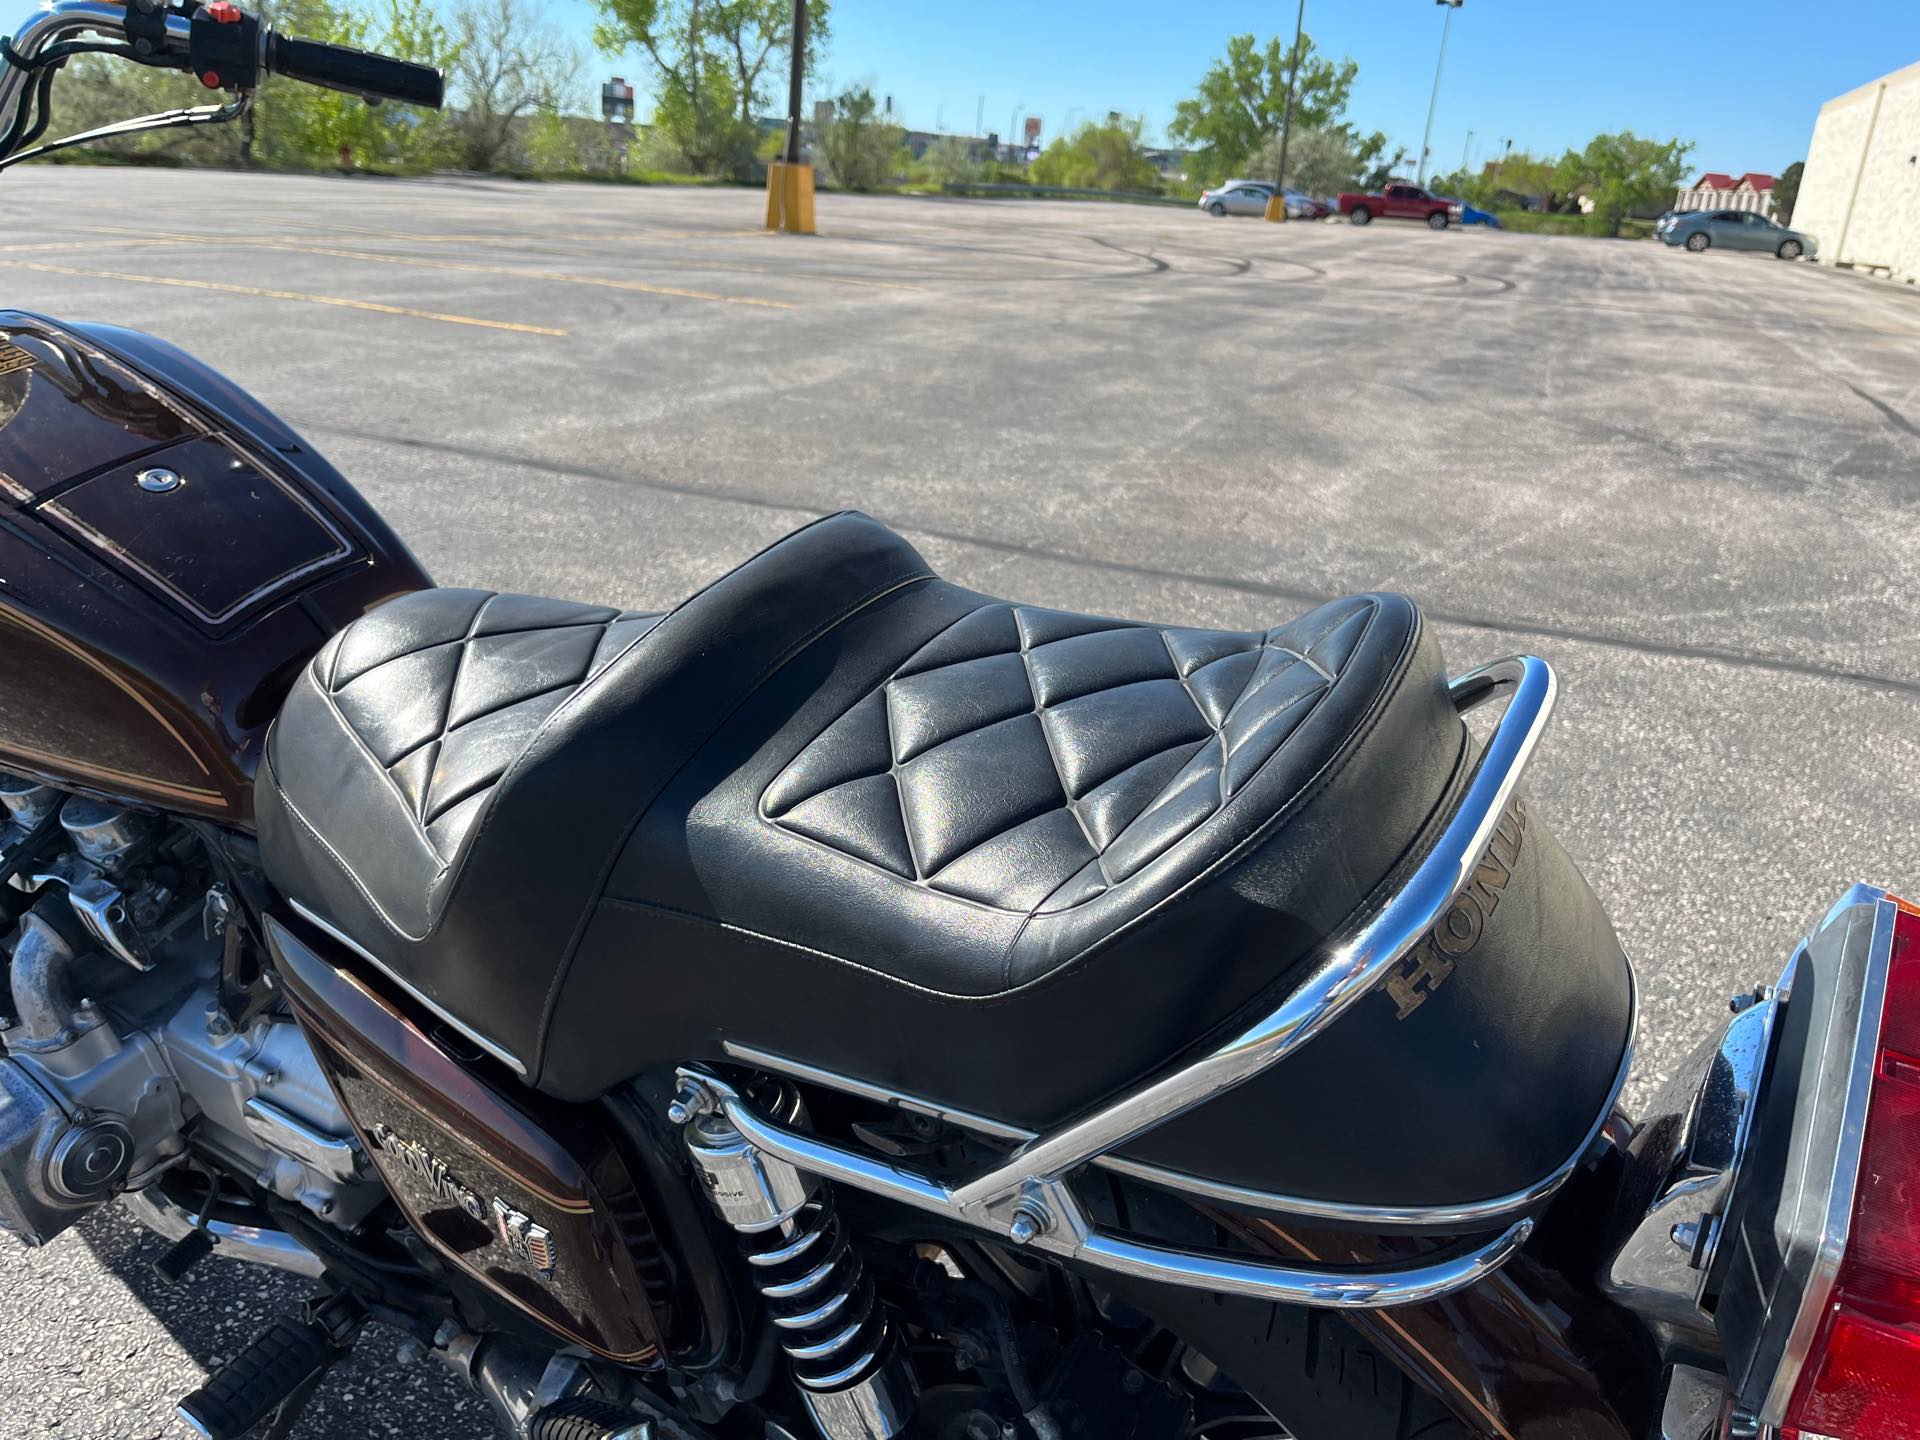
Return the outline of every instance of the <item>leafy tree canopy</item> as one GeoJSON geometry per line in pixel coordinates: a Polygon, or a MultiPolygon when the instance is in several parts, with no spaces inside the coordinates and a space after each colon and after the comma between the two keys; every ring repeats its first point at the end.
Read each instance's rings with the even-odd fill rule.
{"type": "Polygon", "coordinates": [[[1247,171],[1268,139],[1279,134],[1285,119],[1289,73],[1297,57],[1299,65],[1293,103],[1294,130],[1341,130],[1351,142],[1362,167],[1386,146],[1384,134],[1360,137],[1342,120],[1359,66],[1351,58],[1334,61],[1316,53],[1310,35],[1300,36],[1298,52],[1275,37],[1263,46],[1250,34],[1230,38],[1225,55],[1209,66],[1194,95],[1178,103],[1170,129],[1173,138],[1197,149],[1194,167],[1203,180],[1218,181],[1247,171]]]}
{"type": "Polygon", "coordinates": [[[1144,190],[1157,188],[1160,175],[1142,151],[1143,117],[1115,118],[1102,123],[1084,122],[1070,137],[1056,138],[1032,165],[1031,178],[1037,184],[1120,190],[1144,190]]]}
{"type": "Polygon", "coordinates": [[[829,182],[842,189],[871,190],[886,182],[902,166],[904,130],[879,118],[879,106],[869,87],[859,86],[844,93],[835,99],[833,117],[818,129],[816,148],[829,182]]]}
{"type": "Polygon", "coordinates": [[[1670,202],[1680,181],[1693,144],[1676,139],[1663,141],[1640,138],[1628,130],[1613,134],[1599,134],[1581,151],[1569,150],[1555,169],[1556,188],[1565,194],[1587,186],[1597,216],[1606,233],[1617,234],[1622,220],[1635,210],[1656,212],[1670,202]]]}
{"type": "Polygon", "coordinates": [[[1790,224],[1804,170],[1804,162],[1796,161],[1787,167],[1777,178],[1773,193],[1775,213],[1782,223],[1790,224]]]}
{"type": "MultiPolygon", "coordinates": [[[[1329,197],[1360,185],[1363,167],[1354,138],[1344,127],[1302,130],[1297,120],[1287,144],[1286,184],[1315,197],[1329,197]]],[[[1280,137],[1272,137],[1265,143],[1249,170],[1256,178],[1278,174],[1280,137]]]]}

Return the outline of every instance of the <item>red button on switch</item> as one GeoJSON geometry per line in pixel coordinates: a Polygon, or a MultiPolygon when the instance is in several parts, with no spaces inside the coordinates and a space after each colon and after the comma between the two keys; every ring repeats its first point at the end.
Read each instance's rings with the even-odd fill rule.
{"type": "Polygon", "coordinates": [[[242,18],[242,13],[238,6],[230,0],[216,0],[205,7],[207,16],[217,23],[226,24],[238,23],[242,18]]]}
{"type": "Polygon", "coordinates": [[[217,72],[209,70],[202,73],[199,78],[204,87],[210,89],[218,89],[221,84],[221,78],[217,72]]]}

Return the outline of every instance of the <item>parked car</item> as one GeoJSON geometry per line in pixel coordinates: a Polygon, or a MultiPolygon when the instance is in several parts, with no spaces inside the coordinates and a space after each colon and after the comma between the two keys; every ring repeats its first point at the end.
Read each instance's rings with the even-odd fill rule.
{"type": "Polygon", "coordinates": [[[1377,218],[1389,218],[1423,220],[1433,229],[1445,229],[1451,221],[1452,202],[1431,195],[1420,187],[1402,184],[1390,184],[1379,194],[1341,193],[1337,199],[1338,210],[1355,224],[1366,224],[1377,218]]]}
{"type": "MultiPolygon", "coordinates": [[[[1223,186],[1203,192],[1198,203],[1201,208],[1216,216],[1231,214],[1264,215],[1276,188],[1271,182],[1247,179],[1228,180],[1223,186]]],[[[1326,204],[1292,187],[1282,187],[1289,219],[1321,218],[1332,212],[1326,204]]]]}
{"type": "Polygon", "coordinates": [[[1329,201],[1316,198],[1292,187],[1285,187],[1284,192],[1287,197],[1289,218],[1300,219],[1322,219],[1334,213],[1334,207],[1329,201]]]}
{"type": "Polygon", "coordinates": [[[1480,209],[1457,198],[1440,196],[1435,198],[1445,200],[1457,215],[1462,225],[1478,224],[1493,228],[1504,228],[1497,215],[1480,209]]]}
{"type": "Polygon", "coordinates": [[[1203,191],[1198,201],[1199,207],[1216,217],[1232,214],[1263,215],[1275,189],[1271,183],[1242,180],[1233,180],[1216,189],[1203,191]]]}
{"type": "Polygon", "coordinates": [[[1698,253],[1717,246],[1727,249],[1769,252],[1786,261],[1816,255],[1816,240],[1755,212],[1732,210],[1709,211],[1669,212],[1656,223],[1655,236],[1666,243],[1698,253]]]}

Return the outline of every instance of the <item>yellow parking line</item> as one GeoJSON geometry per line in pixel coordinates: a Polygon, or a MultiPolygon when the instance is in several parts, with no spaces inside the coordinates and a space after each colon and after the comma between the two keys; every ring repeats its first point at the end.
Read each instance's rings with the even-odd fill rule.
{"type": "Polygon", "coordinates": [[[570,333],[564,329],[477,318],[362,300],[186,278],[78,268],[30,261],[0,259],[0,263],[30,270],[88,278],[96,278],[206,290],[232,294],[334,306],[477,327],[565,338],[570,333]]]}
{"type": "Polygon", "coordinates": [[[387,255],[370,252],[277,241],[268,243],[268,248],[379,263],[576,284],[658,295],[764,308],[791,310],[799,307],[789,302],[649,284],[644,282],[442,259],[387,255]]]}
{"type": "MultiPolygon", "coordinates": [[[[100,248],[104,241],[96,240],[21,243],[0,246],[0,252],[9,253],[62,251],[100,248]]],[[[152,237],[148,243],[171,245],[189,243],[190,237],[152,237]]],[[[202,243],[194,239],[193,243],[202,243]]]]}
{"type": "Polygon", "coordinates": [[[622,233],[606,231],[582,232],[496,234],[428,233],[391,232],[351,226],[334,225],[332,229],[345,233],[408,242],[498,244],[599,241],[617,244],[646,241],[749,237],[767,233],[761,228],[717,231],[705,230],[646,230],[622,233]]]}
{"type": "MultiPolygon", "coordinates": [[[[662,230],[623,233],[603,231],[589,232],[490,234],[393,232],[338,224],[328,227],[340,237],[339,243],[351,243],[354,236],[424,243],[521,244],[603,241],[617,244],[638,241],[752,237],[767,234],[762,228],[718,231],[662,230]]],[[[224,244],[299,241],[301,236],[283,233],[236,235],[220,233],[191,234],[153,231],[136,227],[104,225],[74,225],[67,228],[105,235],[119,235],[224,244]]]]}

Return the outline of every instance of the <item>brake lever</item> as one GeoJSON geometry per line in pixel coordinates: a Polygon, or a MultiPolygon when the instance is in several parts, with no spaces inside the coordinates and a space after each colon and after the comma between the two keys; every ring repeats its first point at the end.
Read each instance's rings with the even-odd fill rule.
{"type": "Polygon", "coordinates": [[[225,123],[238,119],[251,108],[253,96],[251,91],[242,93],[227,104],[192,107],[151,114],[99,127],[0,158],[0,170],[60,150],[101,140],[150,131],[225,123]]]}

